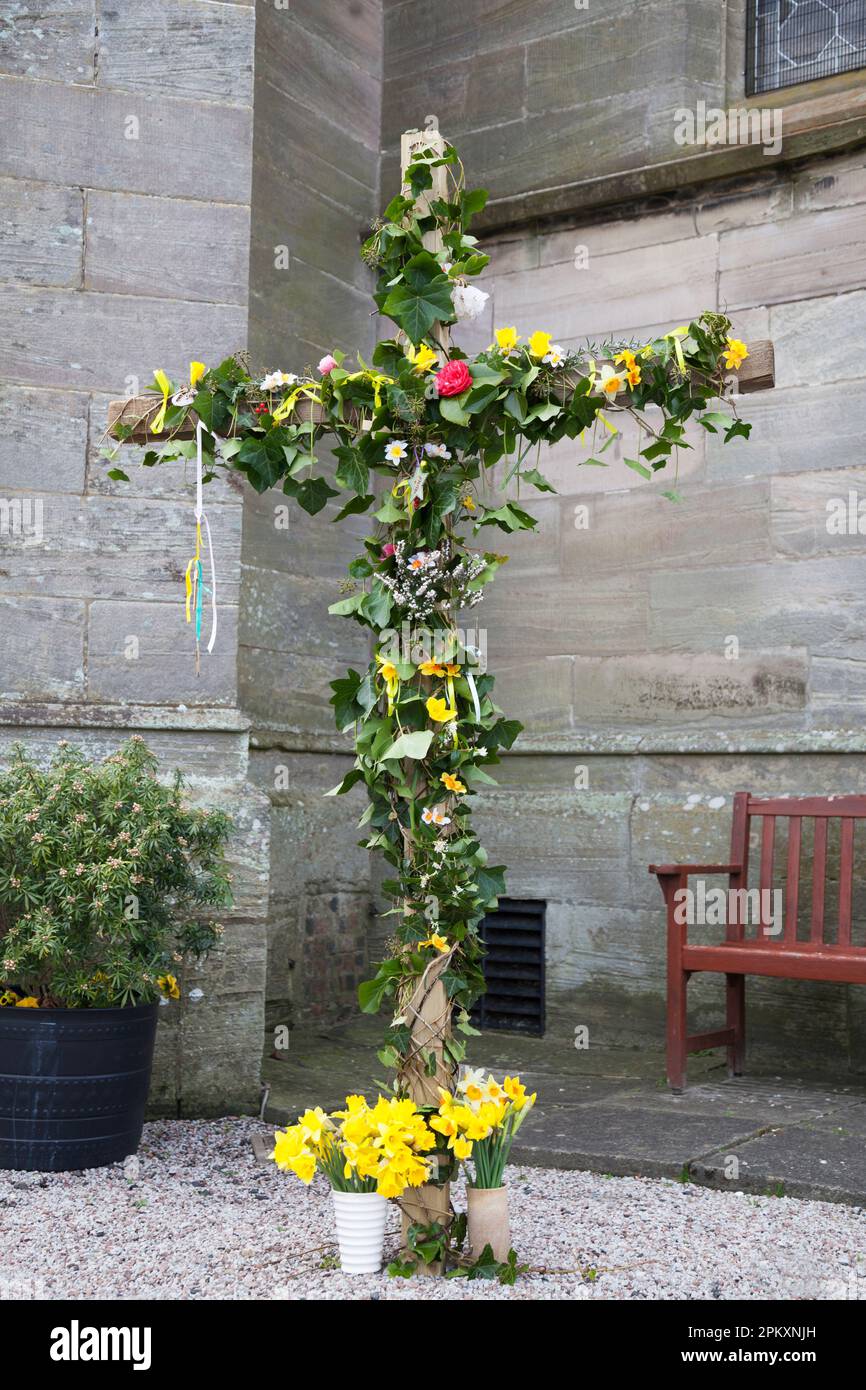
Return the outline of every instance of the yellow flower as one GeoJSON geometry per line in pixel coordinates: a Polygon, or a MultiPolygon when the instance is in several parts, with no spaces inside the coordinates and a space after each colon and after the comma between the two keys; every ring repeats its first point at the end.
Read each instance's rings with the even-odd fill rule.
{"type": "Polygon", "coordinates": [[[434,933],[425,940],[419,943],[420,947],[433,947],[442,954],[447,953],[451,948],[449,943],[445,937],[434,933]]]}
{"type": "Polygon", "coordinates": [[[181,994],[177,979],[173,974],[168,973],[158,978],[157,983],[164,996],[164,997],[176,1000],[180,999],[181,994]]]}
{"type": "Polygon", "coordinates": [[[461,505],[467,510],[471,512],[476,511],[476,504],[474,499],[471,495],[467,495],[461,498],[461,505]]]}
{"type": "Polygon", "coordinates": [[[18,999],[18,995],[13,989],[7,989],[0,994],[0,1007],[16,1006],[18,999]]]}
{"type": "Polygon", "coordinates": [[[503,1083],[503,1089],[516,1110],[521,1110],[526,1103],[526,1092],[525,1087],[520,1081],[519,1077],[513,1077],[505,1076],[503,1083]]]}
{"type": "Polygon", "coordinates": [[[456,794],[460,794],[465,793],[467,789],[457,776],[449,773],[442,773],[440,780],[448,790],[456,794]]]}
{"type": "Polygon", "coordinates": [[[536,331],[531,337],[528,344],[528,349],[531,355],[536,358],[541,359],[549,352],[552,336],[549,332],[536,331]]]}
{"type": "Polygon", "coordinates": [[[207,369],[204,363],[193,360],[190,364],[190,386],[195,387],[197,383],[205,373],[207,369]]]}
{"type": "Polygon", "coordinates": [[[426,700],[426,707],[429,717],[439,723],[449,722],[457,717],[457,708],[449,705],[444,698],[431,696],[426,700]]]}
{"type": "Polygon", "coordinates": [[[456,1158],[460,1160],[468,1159],[471,1155],[473,1147],[472,1141],[462,1137],[457,1137],[454,1141],[452,1148],[456,1158]]]}
{"type": "Polygon", "coordinates": [[[328,1117],[320,1106],[313,1109],[308,1109],[298,1119],[296,1127],[300,1130],[306,1141],[315,1145],[319,1145],[325,1132],[329,1127],[328,1117]]]}
{"type": "Polygon", "coordinates": [[[39,1002],[37,998],[30,996],[16,1000],[16,1007],[25,1008],[39,1008],[39,1002]]]}
{"type": "Polygon", "coordinates": [[[392,713],[395,700],[399,694],[400,682],[399,675],[395,665],[389,658],[377,652],[376,659],[379,666],[379,674],[385,683],[388,705],[388,714],[392,713]]]}
{"type": "Polygon", "coordinates": [[[749,356],[748,349],[742,341],[731,337],[726,338],[727,346],[723,353],[725,365],[729,370],[738,370],[744,359],[749,356]]]}
{"type": "Polygon", "coordinates": [[[499,329],[495,331],[495,337],[498,345],[503,353],[508,354],[513,351],[520,339],[516,329],[517,328],[512,326],[499,329]]]}
{"type": "Polygon", "coordinates": [[[443,677],[445,674],[445,669],[441,664],[433,660],[429,660],[422,663],[418,668],[422,675],[429,676],[443,677]]]}
{"type": "Polygon", "coordinates": [[[405,355],[413,365],[413,371],[420,375],[432,370],[433,366],[438,364],[438,355],[426,344],[422,343],[418,348],[411,347],[407,350],[405,355]]]}

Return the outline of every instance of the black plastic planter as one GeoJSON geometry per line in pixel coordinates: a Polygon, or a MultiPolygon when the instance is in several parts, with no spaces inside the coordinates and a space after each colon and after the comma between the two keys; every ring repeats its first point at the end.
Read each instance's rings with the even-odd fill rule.
{"type": "Polygon", "coordinates": [[[61,1171],[104,1166],[135,1152],[141,1136],[150,1081],[158,1004],[127,1008],[105,1009],[0,1009],[0,1170],[61,1171]]]}

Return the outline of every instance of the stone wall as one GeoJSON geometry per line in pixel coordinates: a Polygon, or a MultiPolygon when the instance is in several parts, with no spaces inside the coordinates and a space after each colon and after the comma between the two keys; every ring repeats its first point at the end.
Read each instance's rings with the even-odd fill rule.
{"type": "MultiPolygon", "coordinates": [[[[279,491],[248,499],[243,518],[240,693],[252,721],[253,776],[273,803],[268,956],[268,1025],[340,1022],[355,1013],[356,985],[367,973],[366,932],[370,908],[369,859],[357,846],[358,797],[328,799],[322,795],[343,777],[350,743],[335,735],[330,683],[351,666],[364,668],[369,660],[368,634],[355,625],[329,615],[367,519],[332,525],[339,501],[312,519],[279,491]]],[[[266,368],[311,369],[334,347],[369,358],[375,339],[370,276],[358,253],[378,209],[378,149],[383,27],[380,0],[323,6],[319,0],[293,0],[287,11],[260,5],[257,26],[250,332],[253,361],[266,368]]]]}
{"type": "Polygon", "coordinates": [[[182,577],[192,547],[191,476],[178,468],[140,470],[133,450],[124,455],[131,484],[111,483],[100,450],[108,399],[147,383],[157,366],[182,379],[192,357],[212,364],[242,345],[247,337],[254,26],[253,5],[160,0],[110,6],[93,0],[43,0],[37,5],[6,7],[0,22],[0,107],[4,136],[0,153],[0,418],[0,595],[3,636],[0,719],[6,746],[14,735],[41,751],[65,736],[102,755],[133,729],[145,735],[167,770],[178,765],[190,776],[196,799],[228,808],[238,821],[232,848],[237,903],[226,919],[226,949],[209,964],[203,980],[187,978],[182,1003],[164,1010],[152,1103],[166,1112],[247,1109],[257,1106],[265,976],[265,910],[268,876],[268,802],[248,781],[248,722],[238,709],[237,615],[240,584],[242,493],[220,484],[208,498],[220,578],[220,631],[217,649],[195,677],[192,644],[182,608],[182,577]],[[187,987],[201,983],[206,999],[190,1006],[187,987]]]}

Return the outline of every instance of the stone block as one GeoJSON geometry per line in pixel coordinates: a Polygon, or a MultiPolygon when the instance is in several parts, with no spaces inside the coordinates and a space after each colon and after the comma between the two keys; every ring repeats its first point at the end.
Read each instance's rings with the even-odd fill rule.
{"type": "MultiPolygon", "coordinates": [[[[103,599],[152,599],[173,602],[182,610],[184,601],[184,575],[195,546],[195,527],[191,509],[172,501],[100,497],[79,498],[50,493],[42,499],[42,541],[18,545],[7,557],[7,579],[0,578],[0,590],[16,586],[19,590],[87,599],[96,595],[103,599]]],[[[217,563],[218,603],[230,606],[237,604],[241,516],[239,507],[214,507],[209,512],[217,563]]]]}
{"type": "Polygon", "coordinates": [[[79,188],[72,189],[20,179],[0,179],[0,203],[5,211],[0,230],[0,256],[3,260],[3,280],[19,284],[76,288],[81,285],[84,196],[79,188]]]}
{"type": "Polygon", "coordinates": [[[97,0],[37,0],[36,4],[8,6],[0,21],[0,69],[4,75],[48,81],[81,84],[92,83],[95,79],[94,57],[97,45],[97,0]]]}
{"type": "MultiPolygon", "coordinates": [[[[801,386],[751,395],[738,403],[738,414],[753,425],[749,441],[738,439],[726,445],[720,436],[707,436],[707,473],[710,481],[750,478],[759,475],[804,472],[836,466],[844,471],[857,459],[866,427],[866,384],[855,379],[841,388],[830,385],[801,386]]],[[[844,473],[840,471],[840,486],[844,489],[844,473]]]]}
{"type": "Polygon", "coordinates": [[[129,374],[148,384],[157,365],[176,377],[187,372],[191,343],[204,362],[215,363],[243,346],[246,336],[246,310],[239,307],[110,294],[0,286],[0,374],[22,383],[124,394],[123,383],[129,374]]]}
{"type": "MultiPolygon", "coordinates": [[[[795,385],[812,386],[817,383],[844,382],[845,397],[852,388],[856,397],[856,375],[852,373],[852,364],[858,361],[866,304],[866,291],[855,290],[850,293],[809,298],[772,307],[770,315],[770,332],[775,345],[777,388],[795,385]],[[855,379],[853,388],[848,385],[853,375],[855,379]]],[[[838,253],[831,246],[826,253],[830,260],[838,253]]],[[[845,413],[837,410],[837,416],[845,413]]]]}
{"type": "Polygon", "coordinates": [[[204,300],[224,304],[246,306],[249,256],[249,210],[246,206],[210,204],[175,198],[146,197],[93,190],[87,197],[85,288],[111,293],[181,300],[204,300]]]}
{"type": "Polygon", "coordinates": [[[632,494],[617,494],[589,503],[589,525],[585,530],[563,525],[562,546],[562,571],[593,583],[598,575],[644,570],[671,571],[686,567],[692,572],[708,566],[729,563],[734,535],[739,563],[771,558],[769,486],[764,480],[728,488],[690,489],[679,504],[645,489],[632,494]]]}
{"type": "Polygon", "coordinates": [[[576,657],[574,663],[575,690],[574,699],[575,722],[581,725],[599,723],[611,726],[626,724],[644,725],[650,716],[656,726],[710,723],[714,728],[727,719],[740,726],[744,718],[791,720],[792,715],[804,713],[808,702],[809,661],[807,651],[801,649],[742,656],[739,661],[726,661],[723,655],[657,654],[606,657],[576,657]]]}
{"type": "Polygon", "coordinates": [[[866,270],[866,205],[856,204],[849,207],[807,213],[720,234],[719,243],[719,301],[731,308],[809,299],[861,288],[866,270]]]}
{"type": "Polygon", "coordinates": [[[99,81],[107,86],[127,91],[251,107],[253,96],[253,60],[255,17],[252,7],[230,4],[181,3],[177,0],[139,0],[132,6],[101,7],[99,29],[99,81]]]}
{"type": "Polygon", "coordinates": [[[663,322],[675,326],[716,304],[716,240],[714,236],[640,246],[628,254],[592,255],[589,273],[576,268],[573,262],[544,266],[537,271],[497,277],[493,284],[496,323],[516,324],[521,332],[531,333],[537,326],[551,332],[557,341],[627,335],[638,327],[663,322]]]}
{"type": "MultiPolygon", "coordinates": [[[[0,679],[2,699],[35,701],[81,699],[85,689],[85,644],[86,606],[83,602],[10,595],[3,600],[3,634],[4,660],[0,679]]],[[[5,541],[0,548],[0,569],[8,564],[9,541],[5,541]]]]}
{"type": "Polygon", "coordinates": [[[206,102],[196,103],[140,92],[132,93],[72,85],[30,83],[0,76],[0,123],[7,137],[0,152],[0,176],[30,179],[37,169],[49,183],[243,203],[249,202],[252,129],[252,110],[206,102]]]}
{"type": "Polygon", "coordinates": [[[771,521],[774,546],[778,552],[799,559],[821,555],[848,556],[862,553],[866,534],[866,468],[847,467],[775,477],[771,482],[771,521]]]}
{"type": "Polygon", "coordinates": [[[647,632],[647,599],[645,593],[631,592],[624,584],[600,585],[578,591],[572,573],[561,576],[510,576],[506,567],[480,609],[473,610],[473,617],[487,627],[489,669],[496,673],[515,651],[543,662],[549,657],[563,655],[620,653],[645,648],[647,632]]]}
{"type": "MultiPolygon", "coordinates": [[[[738,638],[740,658],[776,649],[807,647],[812,653],[866,658],[866,636],[863,631],[865,612],[862,586],[866,577],[866,559],[861,555],[825,556],[799,562],[796,567],[782,561],[761,565],[745,564],[692,571],[686,586],[680,573],[654,575],[650,582],[650,642],[659,651],[724,653],[729,636],[738,638]]],[[[737,667],[738,659],[726,664],[737,667]]]]}
{"type": "Polygon", "coordinates": [[[88,397],[82,393],[15,387],[4,382],[0,405],[0,489],[38,496],[53,490],[65,493],[83,492],[85,483],[86,445],[88,422],[88,397]]]}
{"type": "MultiPolygon", "coordinates": [[[[185,621],[183,603],[108,601],[98,599],[91,604],[88,637],[88,699],[98,701],[232,705],[236,700],[236,608],[224,605],[220,608],[217,644],[212,655],[202,650],[200,675],[196,676],[194,660],[194,631],[185,621]],[[135,658],[126,654],[137,651],[135,658]]],[[[204,634],[206,643],[209,626],[205,617],[204,634]]]]}

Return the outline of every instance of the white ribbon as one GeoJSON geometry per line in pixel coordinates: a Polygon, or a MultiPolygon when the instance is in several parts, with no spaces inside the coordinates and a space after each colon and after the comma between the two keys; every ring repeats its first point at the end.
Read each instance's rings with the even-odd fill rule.
{"type": "MultiPolygon", "coordinates": [[[[473,702],[476,719],[480,724],[481,718],[481,711],[478,693],[473,674],[467,668],[466,675],[467,683],[469,687],[473,702]]],[[[464,645],[464,651],[469,655],[471,655],[477,659],[481,656],[478,648],[473,646],[464,645]]]]}

